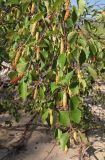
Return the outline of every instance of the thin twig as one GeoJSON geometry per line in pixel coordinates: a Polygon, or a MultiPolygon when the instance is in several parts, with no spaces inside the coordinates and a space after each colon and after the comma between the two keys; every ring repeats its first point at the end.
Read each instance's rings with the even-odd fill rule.
{"type": "Polygon", "coordinates": [[[56,145],[56,142],[48,153],[47,156],[42,160],[47,160],[47,159],[54,149],[56,145]]]}

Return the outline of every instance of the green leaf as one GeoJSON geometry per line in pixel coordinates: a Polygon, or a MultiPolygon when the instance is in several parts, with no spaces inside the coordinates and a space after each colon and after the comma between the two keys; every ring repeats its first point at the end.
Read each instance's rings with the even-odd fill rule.
{"type": "Polygon", "coordinates": [[[89,54],[95,55],[97,51],[97,49],[93,39],[91,38],[89,41],[89,48],[91,53],[89,54]]]}
{"type": "Polygon", "coordinates": [[[65,134],[64,132],[61,136],[59,142],[60,140],[60,145],[63,150],[64,150],[66,145],[67,145],[69,138],[69,133],[67,131],[65,134]]]}
{"type": "Polygon", "coordinates": [[[28,94],[27,87],[27,83],[24,82],[24,80],[22,80],[19,85],[19,93],[23,100],[26,100],[28,94]]]}
{"type": "Polygon", "coordinates": [[[78,124],[79,122],[80,124],[81,118],[81,111],[80,110],[76,108],[76,109],[71,110],[70,113],[70,119],[74,122],[78,124]]]}
{"type": "Polygon", "coordinates": [[[84,48],[85,46],[86,48],[87,43],[86,39],[83,37],[78,39],[78,44],[84,48]]]}
{"type": "Polygon", "coordinates": [[[19,1],[17,0],[12,0],[9,2],[6,3],[8,4],[19,4],[19,1]]]}
{"type": "Polygon", "coordinates": [[[69,33],[67,38],[68,40],[71,44],[75,42],[77,38],[77,32],[75,31],[73,31],[69,33]]]}
{"type": "Polygon", "coordinates": [[[13,71],[8,74],[8,75],[11,80],[17,77],[18,75],[19,74],[15,71],[13,71]]]}
{"type": "Polygon", "coordinates": [[[46,109],[43,115],[42,116],[42,122],[45,123],[45,122],[48,117],[49,113],[49,109],[46,109]]]}
{"type": "Polygon", "coordinates": [[[70,89],[73,95],[75,95],[79,94],[79,83],[75,82],[74,82],[70,85],[70,89]]]}
{"type": "Polygon", "coordinates": [[[66,55],[64,54],[60,54],[57,61],[58,66],[59,66],[62,70],[66,62],[66,55]]]}
{"type": "Polygon", "coordinates": [[[58,87],[54,81],[52,84],[51,82],[51,92],[54,93],[54,92],[58,87]]]}
{"type": "Polygon", "coordinates": [[[85,0],[77,0],[78,6],[79,14],[83,14],[85,7],[85,0]]]}
{"type": "Polygon", "coordinates": [[[41,59],[40,64],[41,62],[41,69],[40,67],[41,71],[46,65],[46,63],[44,63],[41,59]]]}
{"type": "Polygon", "coordinates": [[[73,6],[72,16],[72,20],[74,24],[75,24],[78,18],[78,14],[77,10],[75,6],[73,6]]]}
{"type": "Polygon", "coordinates": [[[22,3],[27,3],[28,1],[28,3],[32,1],[30,0],[21,0],[22,3]]]}
{"type": "Polygon", "coordinates": [[[57,131],[58,131],[57,136],[57,137],[59,141],[62,135],[62,132],[59,128],[57,131]]]}
{"type": "Polygon", "coordinates": [[[28,72],[26,76],[27,80],[27,84],[29,84],[29,86],[32,82],[32,76],[31,72],[28,72]]]}
{"type": "Polygon", "coordinates": [[[83,88],[84,91],[87,85],[86,80],[84,79],[80,79],[79,81],[81,84],[83,88]]]}
{"type": "Polygon", "coordinates": [[[41,52],[41,53],[44,59],[47,59],[48,57],[48,52],[44,50],[41,52]]]}
{"type": "Polygon", "coordinates": [[[72,96],[74,97],[71,97],[70,101],[70,105],[72,109],[74,109],[78,107],[79,103],[79,98],[76,96],[72,96]]]}
{"type": "Polygon", "coordinates": [[[45,98],[44,89],[45,88],[40,88],[39,93],[41,99],[44,99],[45,98]]]}
{"type": "Polygon", "coordinates": [[[75,72],[71,71],[72,72],[68,73],[67,74],[62,81],[63,83],[68,84],[72,78],[73,77],[73,73],[75,72]]]}
{"type": "Polygon", "coordinates": [[[67,111],[60,111],[59,114],[59,120],[60,124],[66,127],[69,127],[70,123],[70,121],[69,112],[67,111]]]}
{"type": "Polygon", "coordinates": [[[20,58],[19,63],[17,65],[17,72],[20,73],[24,73],[26,69],[27,65],[27,63],[24,58],[20,58]]]}
{"type": "Polygon", "coordinates": [[[65,0],[56,0],[53,6],[53,10],[57,10],[61,5],[64,1],[65,0]]]}
{"type": "Polygon", "coordinates": [[[95,81],[97,78],[97,72],[93,69],[94,68],[88,67],[88,71],[95,81]]]}
{"type": "Polygon", "coordinates": [[[81,66],[86,60],[86,55],[84,51],[85,50],[82,50],[79,57],[79,62],[81,66]]]}
{"type": "Polygon", "coordinates": [[[41,20],[43,18],[44,14],[44,13],[40,11],[36,14],[35,15],[31,20],[31,22],[37,22],[41,20]]]}

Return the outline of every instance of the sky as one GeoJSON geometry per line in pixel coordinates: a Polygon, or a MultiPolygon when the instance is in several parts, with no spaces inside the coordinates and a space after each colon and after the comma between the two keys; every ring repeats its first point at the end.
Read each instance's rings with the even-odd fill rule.
{"type": "MultiPolygon", "coordinates": [[[[89,4],[94,4],[95,2],[99,2],[97,3],[100,7],[100,3],[101,4],[105,4],[105,0],[87,0],[91,3],[89,4]]],[[[71,3],[74,5],[76,5],[76,1],[78,0],[71,0],[71,3]]],[[[104,5],[104,6],[105,6],[105,5],[104,5]]]]}

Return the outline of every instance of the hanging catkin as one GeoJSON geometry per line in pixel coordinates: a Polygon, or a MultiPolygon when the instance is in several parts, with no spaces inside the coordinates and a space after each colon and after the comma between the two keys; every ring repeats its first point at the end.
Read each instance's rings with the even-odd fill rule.
{"type": "Polygon", "coordinates": [[[16,53],[15,58],[13,64],[16,66],[21,56],[23,48],[23,46],[20,46],[16,53]]]}
{"type": "Polygon", "coordinates": [[[31,10],[30,11],[32,15],[35,11],[35,4],[36,3],[32,2],[31,10]]]}
{"type": "Polygon", "coordinates": [[[67,108],[67,94],[66,90],[64,90],[63,97],[63,107],[65,111],[67,108]]]}
{"type": "Polygon", "coordinates": [[[65,5],[65,13],[64,20],[65,22],[68,18],[70,14],[70,9],[71,1],[70,0],[66,0],[65,5]]]}

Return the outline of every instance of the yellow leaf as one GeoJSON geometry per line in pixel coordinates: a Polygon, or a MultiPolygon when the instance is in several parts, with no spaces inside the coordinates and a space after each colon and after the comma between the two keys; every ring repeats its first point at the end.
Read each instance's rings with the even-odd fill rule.
{"type": "Polygon", "coordinates": [[[73,136],[74,139],[77,143],[77,133],[78,132],[74,131],[73,136]]]}
{"type": "Polygon", "coordinates": [[[67,153],[68,152],[68,148],[66,144],[65,147],[64,152],[67,153]]]}

